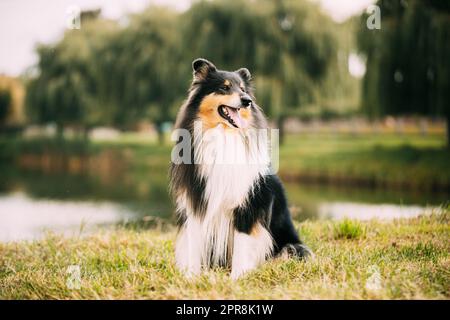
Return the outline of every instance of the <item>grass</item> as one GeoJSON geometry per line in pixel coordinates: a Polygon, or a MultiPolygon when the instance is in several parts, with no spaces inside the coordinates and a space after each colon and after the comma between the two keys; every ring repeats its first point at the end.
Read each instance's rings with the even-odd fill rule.
{"type": "MultiPolygon", "coordinates": [[[[307,221],[297,225],[304,240],[316,252],[316,259],[305,262],[293,260],[272,260],[237,282],[230,281],[227,270],[216,270],[192,281],[185,279],[174,266],[173,244],[176,231],[171,227],[163,231],[157,228],[147,230],[125,227],[109,230],[101,230],[88,236],[67,238],[51,234],[41,241],[0,244],[0,298],[51,299],[147,299],[209,298],[214,299],[327,299],[450,299],[450,233],[449,212],[443,214],[407,220],[358,222],[353,220],[332,221],[307,221]],[[79,264],[81,273],[81,288],[72,290],[67,287],[68,267],[79,264]]],[[[362,135],[318,133],[313,134],[290,135],[280,150],[280,175],[286,179],[327,181],[347,185],[365,183],[374,186],[391,187],[400,189],[413,188],[420,194],[437,189],[448,191],[450,184],[450,151],[444,148],[446,138],[442,135],[382,134],[362,135]]],[[[170,145],[160,146],[129,134],[115,141],[93,142],[88,147],[79,142],[51,142],[44,140],[0,140],[0,163],[8,169],[1,169],[5,177],[12,173],[10,164],[21,155],[55,153],[75,157],[80,154],[94,156],[86,162],[95,164],[86,174],[99,179],[100,183],[80,183],[79,194],[100,192],[99,197],[108,196],[118,200],[123,194],[114,188],[126,189],[135,197],[154,203],[167,196],[167,181],[166,174],[169,161],[170,145]],[[100,170],[108,163],[112,170],[100,170]]],[[[48,179],[60,176],[49,175],[37,180],[46,182],[31,186],[36,194],[59,194],[61,188],[46,190],[52,186],[48,179]]],[[[71,186],[70,197],[76,196],[75,181],[69,180],[62,183],[71,186]]],[[[171,212],[167,207],[155,208],[163,213],[171,212]]],[[[78,177],[81,172],[77,171],[69,174],[78,177]]],[[[291,199],[300,192],[290,192],[291,199]]],[[[23,175],[20,165],[17,174],[23,175]]]]}
{"type": "Polygon", "coordinates": [[[345,184],[366,185],[402,189],[407,188],[419,190],[434,190],[439,189],[448,190],[450,186],[450,149],[445,149],[445,137],[440,135],[423,136],[419,135],[369,134],[356,135],[346,134],[306,134],[295,136],[289,136],[285,143],[280,150],[280,175],[299,180],[315,180],[345,184]]]}
{"type": "Polygon", "coordinates": [[[112,230],[103,230],[89,236],[66,238],[51,234],[41,241],[0,244],[0,299],[265,299],[450,299],[450,218],[448,209],[443,212],[412,219],[383,222],[378,221],[356,222],[348,220],[339,222],[323,221],[309,221],[297,225],[304,240],[315,251],[316,259],[305,261],[276,259],[266,263],[255,271],[236,282],[231,281],[227,270],[215,270],[191,280],[187,279],[175,268],[173,246],[176,232],[170,226],[164,231],[157,229],[145,230],[120,228],[112,230]],[[81,280],[79,289],[69,289],[67,283],[71,276],[68,272],[70,265],[80,265],[81,280]]]}
{"type": "Polygon", "coordinates": [[[357,221],[345,218],[345,219],[339,222],[334,224],[333,232],[336,239],[356,239],[365,236],[366,232],[366,229],[364,225],[357,221]]]}

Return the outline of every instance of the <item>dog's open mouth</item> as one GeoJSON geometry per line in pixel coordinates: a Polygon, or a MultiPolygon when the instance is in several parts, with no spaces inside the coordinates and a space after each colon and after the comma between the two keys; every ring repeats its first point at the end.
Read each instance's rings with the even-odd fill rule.
{"type": "Polygon", "coordinates": [[[247,121],[241,117],[240,110],[240,108],[235,108],[228,106],[224,105],[220,105],[218,109],[218,112],[221,117],[228,121],[228,123],[232,126],[236,128],[241,128],[246,127],[247,121]]]}

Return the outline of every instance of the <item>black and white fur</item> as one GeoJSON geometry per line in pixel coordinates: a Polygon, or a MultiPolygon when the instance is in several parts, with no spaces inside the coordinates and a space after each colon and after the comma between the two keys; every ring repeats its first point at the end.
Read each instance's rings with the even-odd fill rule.
{"type": "MultiPolygon", "coordinates": [[[[244,68],[231,72],[218,70],[212,63],[204,59],[198,59],[193,62],[194,78],[187,100],[178,114],[176,128],[189,130],[192,136],[191,157],[192,163],[184,164],[172,164],[170,172],[171,178],[171,189],[176,201],[179,229],[178,237],[175,250],[177,266],[188,275],[199,275],[201,271],[216,266],[231,267],[231,277],[235,279],[255,268],[270,257],[285,254],[302,258],[311,254],[310,250],[301,242],[292,222],[284,190],[278,176],[270,174],[268,145],[262,145],[247,135],[245,129],[233,129],[220,124],[200,136],[193,126],[199,119],[199,109],[204,98],[212,94],[229,94],[232,101],[231,93],[221,92],[221,84],[226,80],[237,84],[232,96],[250,97],[252,102],[249,106],[252,117],[248,128],[257,129],[264,129],[268,128],[265,118],[260,107],[256,105],[251,84],[250,72],[244,68]],[[226,155],[230,154],[237,155],[243,160],[234,165],[214,162],[217,150],[226,155]],[[246,87],[237,89],[240,82],[246,87]],[[207,158],[214,161],[201,161],[207,158]]],[[[241,103],[235,99],[231,103],[241,103]]]]}

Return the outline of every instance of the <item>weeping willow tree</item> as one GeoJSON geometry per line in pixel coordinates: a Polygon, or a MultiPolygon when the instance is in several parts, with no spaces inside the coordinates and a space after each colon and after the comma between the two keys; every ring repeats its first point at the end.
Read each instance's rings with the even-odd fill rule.
{"type": "Polygon", "coordinates": [[[129,16],[120,22],[105,20],[95,15],[82,21],[81,30],[68,31],[62,40],[53,45],[41,46],[38,50],[39,57],[38,74],[28,82],[27,106],[32,119],[40,123],[55,122],[61,133],[65,126],[80,126],[86,131],[93,126],[108,125],[127,129],[144,118],[155,123],[160,134],[164,121],[173,120],[177,109],[186,95],[186,90],[191,79],[190,63],[197,57],[209,58],[222,68],[233,70],[244,66],[252,70],[255,76],[259,102],[270,116],[277,119],[281,130],[285,117],[310,104],[321,104],[324,100],[323,84],[333,70],[338,53],[334,30],[335,26],[328,17],[324,16],[316,5],[307,0],[261,0],[249,2],[242,0],[197,1],[187,12],[181,13],[153,6],[141,13],[129,16]]]}
{"type": "Polygon", "coordinates": [[[160,128],[161,123],[174,118],[173,106],[180,97],[181,86],[179,78],[175,76],[179,60],[179,35],[176,28],[176,14],[169,10],[151,7],[143,13],[128,17],[126,24],[121,26],[116,22],[94,17],[82,22],[81,30],[68,30],[62,40],[54,45],[42,46],[38,48],[39,61],[38,68],[38,76],[28,81],[27,100],[27,108],[32,120],[38,123],[56,123],[60,135],[65,126],[81,127],[86,132],[93,126],[108,125],[124,129],[143,119],[153,121],[160,128]]]}
{"type": "Polygon", "coordinates": [[[132,123],[142,118],[150,120],[155,124],[161,141],[163,123],[174,119],[177,107],[181,104],[185,90],[184,84],[186,77],[180,76],[179,70],[182,63],[181,56],[181,45],[180,33],[178,29],[178,14],[170,10],[151,6],[142,13],[131,16],[127,27],[118,36],[115,42],[110,43],[110,47],[105,48],[105,54],[109,54],[115,61],[115,78],[108,77],[113,83],[112,87],[116,88],[113,99],[121,105],[121,109],[115,114],[117,123],[123,122],[132,123]]]}
{"type": "Polygon", "coordinates": [[[85,134],[90,127],[108,122],[108,116],[99,105],[98,84],[99,75],[96,62],[98,59],[97,52],[107,38],[117,27],[113,22],[101,20],[83,21],[83,30],[68,30],[62,40],[54,45],[42,45],[38,47],[39,62],[37,68],[38,75],[28,81],[26,101],[27,112],[32,122],[40,123],[56,123],[58,134],[61,138],[64,127],[73,126],[80,128],[85,134]]]}
{"type": "Polygon", "coordinates": [[[223,68],[232,69],[244,66],[252,70],[256,79],[257,97],[267,113],[278,120],[281,141],[283,137],[283,122],[286,116],[301,106],[317,102],[321,97],[320,84],[327,74],[330,61],[335,59],[336,44],[332,32],[333,25],[329,19],[321,13],[318,7],[308,1],[289,0],[283,1],[275,1],[263,0],[251,2],[238,0],[228,1],[205,1],[196,3],[183,17],[183,27],[186,52],[186,56],[190,59],[200,56],[210,59],[223,68]]]}
{"type": "MultiPolygon", "coordinates": [[[[449,106],[450,96],[450,5],[449,1],[429,0],[410,0],[406,1],[388,0],[382,0],[377,3],[381,9],[381,30],[368,30],[365,26],[367,15],[363,16],[361,22],[361,30],[359,34],[359,43],[361,50],[367,55],[367,70],[363,84],[363,95],[362,106],[369,116],[374,117],[389,115],[413,114],[445,117],[450,128],[450,110],[449,106]]],[[[448,129],[448,140],[450,143],[450,129],[448,129]]]]}

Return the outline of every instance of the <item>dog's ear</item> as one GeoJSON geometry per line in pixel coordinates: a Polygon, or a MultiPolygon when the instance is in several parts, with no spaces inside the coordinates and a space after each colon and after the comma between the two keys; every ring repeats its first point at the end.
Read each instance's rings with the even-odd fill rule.
{"type": "Polygon", "coordinates": [[[199,59],[194,60],[192,64],[194,79],[195,80],[204,80],[210,72],[216,71],[217,69],[213,63],[207,60],[202,58],[197,58],[199,59]]]}
{"type": "Polygon", "coordinates": [[[241,68],[235,71],[241,76],[244,81],[248,83],[252,78],[250,71],[246,68],[241,68]]]}

